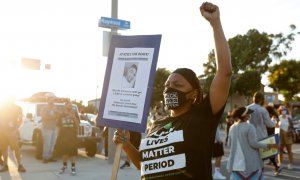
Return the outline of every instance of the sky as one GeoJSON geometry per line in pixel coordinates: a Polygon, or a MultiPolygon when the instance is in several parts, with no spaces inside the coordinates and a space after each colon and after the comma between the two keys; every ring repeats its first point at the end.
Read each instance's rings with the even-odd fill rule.
{"type": "MultiPolygon", "coordinates": [[[[39,91],[47,91],[54,92],[57,96],[68,97],[74,100],[86,102],[101,96],[104,77],[106,67],[107,57],[102,56],[103,40],[103,31],[110,31],[110,29],[98,27],[98,20],[102,17],[111,17],[111,0],[9,0],[11,1],[0,1],[0,79],[2,83],[0,90],[0,99],[6,94],[13,94],[19,97],[25,97],[39,91]],[[51,70],[25,70],[20,68],[19,63],[22,58],[31,58],[41,60],[42,64],[51,64],[51,70]]],[[[196,0],[118,0],[118,19],[131,21],[131,28],[127,30],[119,30],[118,33],[125,35],[139,35],[162,34],[162,38],[157,67],[167,69],[171,71],[179,67],[185,67],[193,69],[197,75],[203,74],[203,63],[207,62],[207,55],[214,47],[214,43],[211,28],[207,21],[200,15],[199,7],[204,1],[196,0]]],[[[231,38],[239,34],[244,35],[249,29],[256,29],[260,32],[273,33],[289,33],[289,25],[293,24],[300,30],[300,0],[211,0],[220,7],[222,24],[226,38],[231,38]]],[[[293,43],[293,49],[286,58],[300,59],[300,36],[293,43]]]]}

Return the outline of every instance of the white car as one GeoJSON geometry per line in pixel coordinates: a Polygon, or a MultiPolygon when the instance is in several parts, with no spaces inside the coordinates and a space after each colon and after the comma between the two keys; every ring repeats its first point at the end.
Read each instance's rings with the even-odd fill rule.
{"type": "MultiPolygon", "coordinates": [[[[22,108],[23,113],[24,117],[23,119],[23,123],[19,130],[19,136],[20,144],[26,144],[35,145],[36,149],[35,155],[37,159],[42,159],[43,144],[43,140],[41,132],[41,111],[47,104],[47,102],[26,101],[22,101],[18,103],[22,108]]],[[[78,129],[78,148],[85,147],[86,154],[91,157],[95,156],[97,149],[97,143],[100,139],[100,129],[92,125],[86,121],[81,120],[80,125],[78,129]]],[[[60,102],[54,103],[58,111],[65,109],[64,108],[64,103],[60,102]]],[[[73,103],[73,111],[77,114],[79,120],[79,115],[77,106],[73,103]]]]}

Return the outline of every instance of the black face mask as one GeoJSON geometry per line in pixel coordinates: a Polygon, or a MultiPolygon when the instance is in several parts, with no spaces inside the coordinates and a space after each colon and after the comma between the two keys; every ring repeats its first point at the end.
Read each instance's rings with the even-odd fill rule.
{"type": "Polygon", "coordinates": [[[164,101],[167,108],[167,109],[172,110],[176,109],[180,107],[186,103],[187,101],[186,97],[185,97],[188,92],[187,93],[171,88],[167,88],[163,93],[164,97],[164,101]]]}

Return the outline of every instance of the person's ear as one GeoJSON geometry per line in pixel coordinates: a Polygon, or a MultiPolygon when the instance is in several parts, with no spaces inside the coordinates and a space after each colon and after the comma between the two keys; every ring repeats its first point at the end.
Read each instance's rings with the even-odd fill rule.
{"type": "Polygon", "coordinates": [[[198,94],[198,90],[196,89],[194,89],[191,93],[190,97],[194,102],[197,98],[198,94]]]}

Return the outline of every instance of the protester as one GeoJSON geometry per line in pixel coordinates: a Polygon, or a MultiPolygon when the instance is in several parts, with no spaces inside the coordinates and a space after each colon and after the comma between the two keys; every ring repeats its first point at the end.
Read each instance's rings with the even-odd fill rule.
{"type": "Polygon", "coordinates": [[[227,147],[228,139],[229,130],[231,126],[232,125],[234,124],[234,120],[232,116],[232,112],[230,111],[227,112],[226,121],[226,133],[225,144],[227,147]]]}
{"type": "MultiPolygon", "coordinates": [[[[268,128],[274,129],[275,132],[275,128],[276,122],[271,121],[270,115],[267,110],[264,106],[265,100],[263,93],[259,92],[255,92],[253,96],[253,103],[247,107],[254,111],[251,115],[249,121],[256,129],[257,136],[258,140],[264,139],[265,138],[269,136],[268,133],[268,128]]],[[[274,164],[275,170],[274,174],[277,175],[280,173],[281,169],[282,168],[278,166],[273,157],[272,158],[271,156],[270,161],[274,164]]]]}
{"type": "Polygon", "coordinates": [[[43,162],[45,163],[52,162],[56,162],[56,161],[53,157],[53,152],[56,141],[57,132],[56,131],[56,130],[57,111],[54,104],[54,100],[53,98],[49,98],[48,100],[48,104],[42,111],[42,129],[41,127],[43,138],[43,162]]]}
{"type": "MultiPolygon", "coordinates": [[[[129,132],[130,133],[129,135],[130,141],[133,146],[138,150],[140,145],[141,140],[141,136],[142,136],[140,132],[130,131],[129,132]]],[[[127,167],[130,167],[130,160],[128,156],[126,156],[126,159],[124,163],[120,168],[121,169],[123,169],[127,167]]]]}
{"type": "Polygon", "coordinates": [[[251,105],[247,106],[254,111],[251,115],[249,121],[252,125],[253,124],[256,129],[257,137],[259,140],[264,138],[268,137],[267,128],[267,127],[272,128],[276,127],[275,126],[275,123],[271,121],[271,119],[267,110],[263,107],[265,100],[264,95],[260,92],[255,92],[253,96],[253,102],[251,105]]]}
{"type": "Polygon", "coordinates": [[[287,108],[281,106],[278,110],[279,118],[280,136],[280,150],[278,160],[280,166],[282,163],[283,157],[283,153],[284,147],[286,147],[288,154],[288,159],[289,163],[287,167],[289,168],[287,169],[293,169],[292,165],[293,161],[292,147],[293,141],[292,136],[293,124],[290,119],[289,116],[287,108]]]}
{"type": "Polygon", "coordinates": [[[58,120],[58,128],[59,128],[57,140],[57,154],[62,156],[63,163],[63,167],[61,169],[59,173],[61,174],[65,172],[67,169],[67,162],[69,158],[71,161],[71,175],[76,175],[76,157],[78,153],[77,148],[77,132],[79,124],[79,120],[72,109],[72,104],[68,101],[65,105],[65,112],[62,113],[60,118],[58,120]]]}
{"type": "MultiPolygon", "coordinates": [[[[277,115],[276,111],[273,106],[268,105],[266,106],[265,107],[268,112],[271,119],[271,121],[275,123],[275,127],[274,126],[273,128],[269,128],[267,127],[268,136],[274,135],[275,133],[275,128],[276,126],[277,128],[278,126],[278,121],[279,123],[278,114],[277,115]]],[[[276,161],[276,156],[272,157],[270,157],[270,163],[268,164],[273,164],[273,165],[275,169],[275,173],[273,173],[277,176],[281,172],[282,168],[283,167],[278,166],[277,162],[276,161]]]]}
{"type": "Polygon", "coordinates": [[[220,172],[222,156],[224,155],[224,151],[223,144],[222,140],[220,136],[219,127],[218,127],[216,132],[214,145],[213,147],[213,151],[212,156],[215,160],[215,165],[214,170],[213,179],[226,179],[226,177],[222,175],[222,173],[220,172]]]}
{"type": "Polygon", "coordinates": [[[0,172],[5,172],[9,170],[8,163],[7,165],[8,159],[8,146],[10,146],[10,148],[14,153],[14,155],[18,165],[18,172],[26,172],[26,170],[23,166],[21,162],[21,154],[19,146],[19,142],[18,138],[19,128],[21,126],[22,122],[22,108],[15,104],[14,99],[13,97],[9,97],[5,102],[0,108],[0,139],[1,147],[3,158],[3,165],[0,170],[0,172]]]}
{"type": "Polygon", "coordinates": [[[202,179],[212,179],[212,163],[211,165],[212,150],[216,129],[219,123],[228,96],[231,78],[231,64],[229,47],[224,35],[220,19],[219,7],[211,3],[206,2],[201,5],[200,10],[202,15],[211,25],[214,33],[215,43],[216,64],[217,70],[208,93],[203,99],[198,77],[192,70],[185,68],[181,68],[177,69],[170,74],[165,83],[164,98],[166,107],[170,110],[170,115],[161,119],[155,120],[150,129],[145,139],[142,140],[140,147],[140,152],[129,142],[129,132],[118,129],[115,132],[113,140],[116,143],[123,143],[123,149],[137,168],[141,170],[141,179],[178,179],[182,180],[187,179],[191,179],[195,180],[202,179]]]}
{"type": "Polygon", "coordinates": [[[237,119],[237,122],[231,126],[229,133],[229,138],[228,142],[230,149],[229,159],[227,164],[227,168],[230,173],[230,179],[235,180],[243,179],[252,180],[258,180],[263,179],[263,162],[260,156],[259,152],[259,148],[269,149],[272,148],[277,148],[277,144],[263,144],[258,142],[256,130],[254,126],[250,123],[246,123],[249,118],[249,114],[253,113],[253,110],[247,107],[241,107],[236,109],[233,113],[233,117],[237,119]]]}

